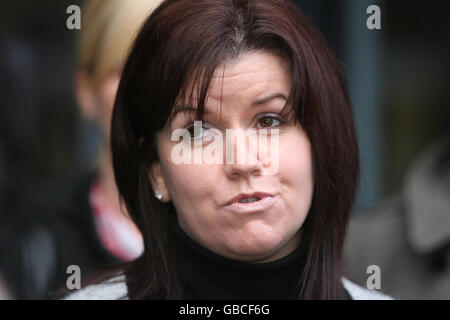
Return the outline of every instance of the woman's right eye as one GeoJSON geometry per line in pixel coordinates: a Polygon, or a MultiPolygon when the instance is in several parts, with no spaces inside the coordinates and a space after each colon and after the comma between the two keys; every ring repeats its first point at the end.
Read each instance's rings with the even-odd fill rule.
{"type": "Polygon", "coordinates": [[[196,122],[189,124],[185,129],[189,132],[191,139],[195,140],[199,139],[203,139],[208,136],[211,136],[211,130],[209,130],[212,126],[208,123],[204,121],[196,121],[196,122]]]}

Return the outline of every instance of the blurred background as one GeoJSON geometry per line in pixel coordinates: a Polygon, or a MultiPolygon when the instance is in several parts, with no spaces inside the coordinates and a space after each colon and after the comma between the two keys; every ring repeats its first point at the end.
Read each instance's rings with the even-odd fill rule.
{"type": "MultiPolygon", "coordinates": [[[[354,212],[354,216],[394,195],[402,192],[408,172],[414,161],[425,148],[438,139],[450,133],[450,38],[450,2],[443,0],[416,1],[348,0],[296,0],[297,4],[303,9],[325,36],[340,61],[347,76],[356,119],[361,155],[361,180],[354,212]],[[367,7],[374,4],[381,8],[381,30],[370,30],[366,27],[367,7]]],[[[99,139],[99,129],[95,124],[81,118],[74,95],[75,49],[77,30],[67,30],[67,7],[73,4],[81,6],[82,1],[70,0],[13,1],[3,0],[0,5],[0,234],[19,218],[31,219],[35,208],[63,205],[71,193],[72,186],[82,177],[90,173],[94,165],[99,139]]],[[[0,251],[0,260],[5,258],[0,251]]]]}

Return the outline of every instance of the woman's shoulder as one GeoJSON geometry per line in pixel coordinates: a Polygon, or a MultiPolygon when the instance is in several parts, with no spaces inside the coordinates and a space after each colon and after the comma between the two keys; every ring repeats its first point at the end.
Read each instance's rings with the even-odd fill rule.
{"type": "Polygon", "coordinates": [[[345,278],[342,278],[342,280],[344,287],[350,295],[353,300],[393,300],[393,298],[380,292],[380,291],[373,289],[367,289],[360,286],[356,284],[345,278]]]}
{"type": "Polygon", "coordinates": [[[71,294],[64,298],[66,300],[118,300],[122,299],[127,300],[128,291],[127,286],[125,280],[125,276],[121,275],[100,283],[98,284],[90,285],[71,294]]]}

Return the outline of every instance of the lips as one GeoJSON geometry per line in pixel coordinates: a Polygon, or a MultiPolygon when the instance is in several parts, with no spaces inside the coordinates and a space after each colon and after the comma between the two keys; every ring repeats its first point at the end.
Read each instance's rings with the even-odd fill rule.
{"type": "Polygon", "coordinates": [[[227,203],[226,208],[227,208],[236,213],[251,213],[262,212],[266,210],[272,206],[275,202],[277,198],[273,194],[257,192],[250,194],[241,194],[237,196],[232,199],[227,203]],[[240,202],[241,200],[248,199],[252,198],[256,198],[259,200],[248,202],[240,202]]]}
{"type": "Polygon", "coordinates": [[[268,193],[258,192],[254,192],[256,193],[248,194],[240,194],[229,201],[228,201],[226,205],[229,205],[237,202],[238,204],[241,200],[246,199],[257,198],[258,200],[258,201],[264,198],[269,197],[273,197],[273,195],[268,193]]]}

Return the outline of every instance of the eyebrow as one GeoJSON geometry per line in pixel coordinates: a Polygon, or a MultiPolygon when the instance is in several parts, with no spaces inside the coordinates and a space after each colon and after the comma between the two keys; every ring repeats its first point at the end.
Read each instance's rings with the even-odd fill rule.
{"type": "MultiPolygon", "coordinates": [[[[286,96],[284,94],[280,93],[276,93],[266,97],[260,98],[256,100],[251,103],[251,107],[259,106],[264,104],[272,100],[277,99],[281,99],[286,101],[288,100],[286,96]]],[[[175,117],[179,112],[190,111],[196,112],[197,108],[187,105],[178,105],[173,108],[172,113],[171,119],[174,119],[175,117]]],[[[203,113],[207,114],[212,113],[211,111],[205,108],[203,113]]]]}
{"type": "Polygon", "coordinates": [[[275,93],[266,97],[255,100],[251,105],[252,106],[256,106],[264,104],[272,100],[277,99],[281,99],[286,101],[286,103],[288,99],[287,98],[284,94],[279,93],[275,93]]]}

